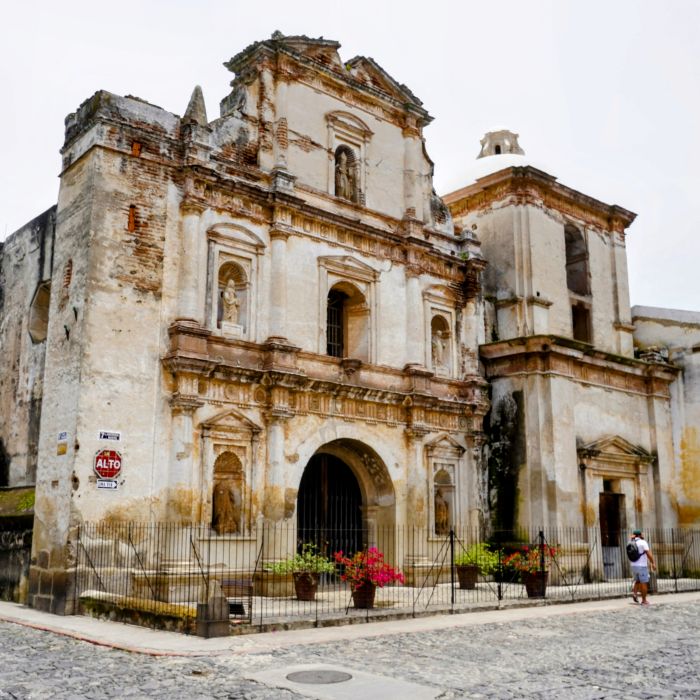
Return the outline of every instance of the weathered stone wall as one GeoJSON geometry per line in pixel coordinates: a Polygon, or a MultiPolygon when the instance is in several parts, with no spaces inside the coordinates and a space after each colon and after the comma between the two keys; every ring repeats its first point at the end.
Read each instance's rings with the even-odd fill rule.
{"type": "Polygon", "coordinates": [[[477,491],[481,417],[486,409],[483,381],[477,376],[477,339],[483,327],[479,295],[480,249],[473,236],[456,236],[445,208],[432,194],[431,165],[422,148],[421,127],[428,118],[418,103],[409,111],[401,100],[414,99],[371,64],[362,67],[384,91],[349,88],[344,66],[331,75],[317,65],[304,80],[291,80],[288,65],[276,71],[263,54],[243,71],[217,120],[208,124],[201,95],[196,89],[184,119],[140,100],[98,92],[66,120],[49,324],[30,604],[58,612],[71,610],[70,571],[75,559],[75,527],[85,520],[211,522],[215,463],[220,456],[239,466],[249,520],[293,520],[300,480],[311,455],[323,448],[349,464],[363,491],[363,522],[374,528],[409,523],[432,527],[433,475],[449,462],[455,525],[479,523],[484,506],[477,491]],[[334,284],[354,298],[346,314],[348,346],[345,358],[327,356],[325,307],[334,284]],[[357,144],[356,195],[341,198],[335,190],[335,137],[357,144]],[[95,453],[104,447],[119,450],[123,466],[114,489],[100,488],[93,470],[95,453]],[[237,323],[224,321],[219,310],[222,273],[235,268],[240,300],[237,323]],[[436,350],[433,320],[438,314],[445,332],[436,350]],[[119,434],[117,442],[103,438],[102,430],[119,434]]]}
{"type": "MultiPolygon", "coordinates": [[[[549,333],[573,338],[570,295],[567,284],[564,226],[567,221],[558,212],[531,205],[515,205],[506,200],[489,209],[456,216],[456,222],[468,228],[474,225],[481,242],[483,255],[490,262],[485,277],[485,292],[496,306],[499,339],[512,338],[530,334],[549,333]]],[[[592,344],[603,351],[628,356],[632,355],[631,334],[619,325],[630,325],[630,314],[624,237],[613,232],[596,229],[577,221],[587,243],[590,293],[592,344]]]]}
{"type": "Polygon", "coordinates": [[[636,306],[631,309],[635,327],[634,340],[637,351],[641,356],[652,362],[670,361],[681,368],[681,374],[671,387],[672,403],[673,448],[676,467],[673,482],[677,500],[679,525],[694,526],[700,521],[700,344],[700,313],[687,311],[636,306]]]}
{"type": "Polygon", "coordinates": [[[582,349],[566,348],[549,337],[533,337],[529,341],[493,343],[480,348],[491,387],[492,409],[488,433],[489,464],[493,503],[516,492],[515,508],[516,522],[524,526],[543,524],[550,526],[579,527],[596,525],[598,517],[598,502],[604,479],[615,481],[617,492],[625,495],[625,520],[629,526],[673,527],[680,521],[672,440],[671,387],[676,375],[669,367],[658,368],[652,373],[646,363],[599,354],[591,360],[582,349]]]}
{"type": "Polygon", "coordinates": [[[11,235],[0,247],[0,365],[0,443],[0,486],[16,486],[34,483],[36,476],[46,347],[45,336],[48,313],[46,302],[50,291],[39,289],[42,282],[51,283],[55,219],[55,206],[51,208],[11,235]]]}

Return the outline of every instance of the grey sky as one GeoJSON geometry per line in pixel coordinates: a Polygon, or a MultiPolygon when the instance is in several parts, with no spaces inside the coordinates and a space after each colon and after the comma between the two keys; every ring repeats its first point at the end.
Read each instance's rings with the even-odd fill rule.
{"type": "Polygon", "coordinates": [[[221,63],[254,41],[269,37],[272,31],[338,39],[344,60],[359,54],[370,56],[400,82],[406,83],[436,119],[425,131],[428,150],[436,165],[435,184],[441,194],[463,183],[479,148],[479,139],[490,126],[502,125],[517,131],[526,154],[563,183],[609,203],[616,203],[639,214],[627,237],[632,304],[700,310],[700,283],[696,274],[700,234],[697,198],[700,176],[694,166],[700,154],[700,2],[688,1],[600,0],[416,2],[282,2],[148,1],[41,2],[3,3],[0,13],[0,76],[2,80],[0,199],[0,240],[56,201],[64,117],[98,89],[137,96],[182,115],[194,84],[202,84],[210,120],[218,115],[218,105],[232,77],[221,63]]]}

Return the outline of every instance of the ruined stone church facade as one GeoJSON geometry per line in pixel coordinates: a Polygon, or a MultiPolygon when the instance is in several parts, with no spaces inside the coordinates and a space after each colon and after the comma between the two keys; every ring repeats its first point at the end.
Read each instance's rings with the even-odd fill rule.
{"type": "MultiPolygon", "coordinates": [[[[369,533],[414,525],[435,541],[451,527],[531,525],[590,526],[617,510],[618,524],[691,524],[692,482],[678,474],[679,423],[673,424],[678,368],[666,358],[635,359],[623,236],[635,215],[573,191],[534,167],[508,166],[442,199],[435,194],[422,130],[432,119],[418,98],[369,58],[339,59],[337,41],[275,35],[242,51],[225,65],[235,74],[218,119],[209,121],[200,89],[196,88],[183,118],[139,99],[98,92],[67,118],[58,204],[4,242],[1,261],[4,286],[0,399],[5,417],[0,433],[6,484],[36,483],[33,577],[48,582],[31,603],[62,612],[72,529],[83,520],[210,522],[213,537],[241,537],[258,522],[304,524],[303,505],[320,487],[353,495],[352,518],[342,523],[369,533]],[[95,474],[96,455],[118,451],[122,469],[113,480],[95,474]],[[610,494],[617,506],[601,506],[600,494],[610,494]]],[[[484,155],[518,153],[516,135],[492,134],[484,155]]],[[[390,555],[403,558],[398,538],[390,555]]]]}

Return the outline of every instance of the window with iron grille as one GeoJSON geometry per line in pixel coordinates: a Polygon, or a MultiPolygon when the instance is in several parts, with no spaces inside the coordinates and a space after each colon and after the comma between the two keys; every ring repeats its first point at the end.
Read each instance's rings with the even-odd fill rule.
{"type": "Polygon", "coordinates": [[[347,295],[339,290],[331,290],[328,295],[327,314],[327,354],[336,357],[344,357],[344,308],[347,295]]]}

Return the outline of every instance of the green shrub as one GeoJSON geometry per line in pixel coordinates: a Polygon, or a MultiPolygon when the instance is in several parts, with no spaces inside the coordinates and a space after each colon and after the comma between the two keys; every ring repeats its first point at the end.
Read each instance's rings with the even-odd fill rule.
{"type": "Polygon", "coordinates": [[[277,574],[287,574],[296,572],[323,573],[331,573],[335,572],[335,564],[318,552],[318,548],[309,542],[302,545],[302,551],[287,559],[265,565],[265,570],[277,574]]]}
{"type": "Polygon", "coordinates": [[[487,544],[479,542],[472,545],[455,556],[455,565],[478,566],[482,575],[488,575],[494,572],[498,566],[498,554],[492,551],[487,544]]]}

